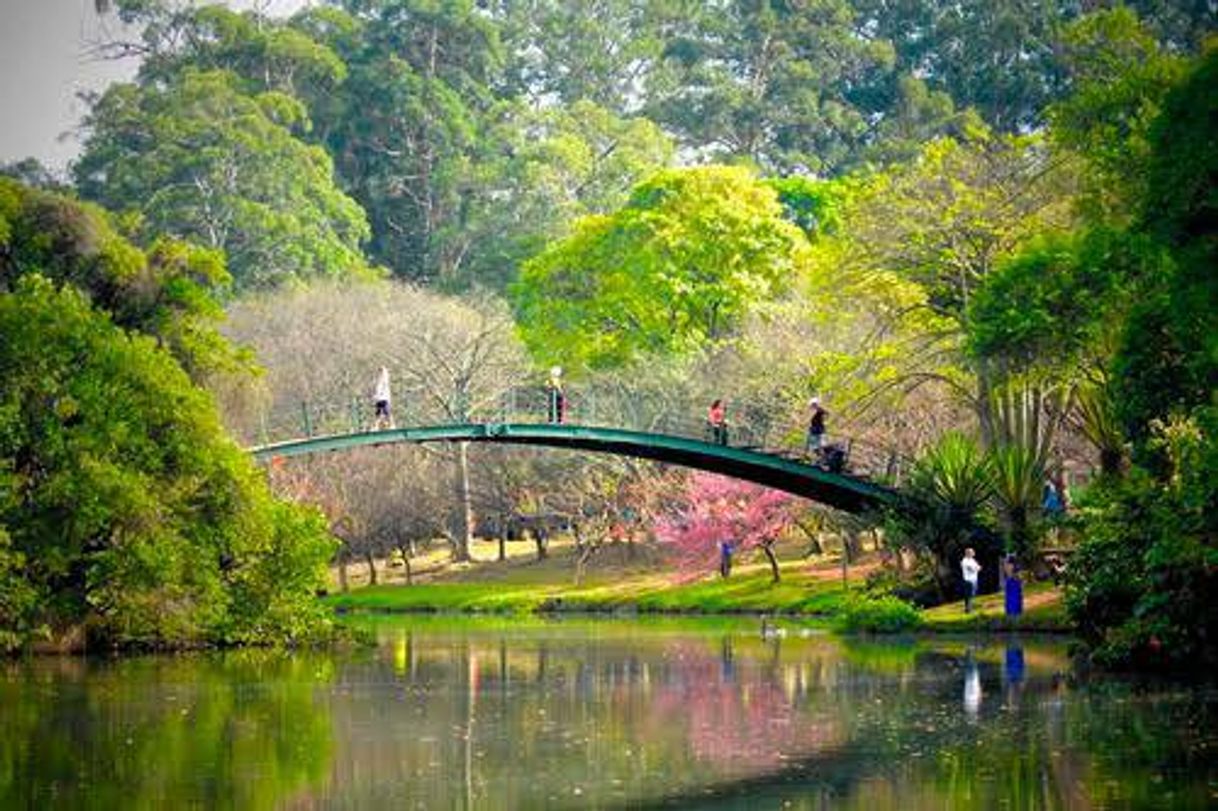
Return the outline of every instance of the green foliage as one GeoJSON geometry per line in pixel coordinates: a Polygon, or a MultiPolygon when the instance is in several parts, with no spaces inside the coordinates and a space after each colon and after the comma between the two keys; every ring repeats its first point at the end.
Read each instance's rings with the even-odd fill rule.
{"type": "Polygon", "coordinates": [[[1218,255],[1218,165],[1212,146],[1218,129],[1218,104],[1211,90],[1218,79],[1218,49],[1195,61],[1185,79],[1165,98],[1162,114],[1152,127],[1148,186],[1140,213],[1141,227],[1169,248],[1173,262],[1147,280],[1130,315],[1114,365],[1114,395],[1120,417],[1132,439],[1146,439],[1151,420],[1211,402],[1218,385],[1218,278],[1212,270],[1218,255]]]}
{"type": "Polygon", "coordinates": [[[855,0],[861,23],[876,36],[892,41],[899,72],[929,76],[931,88],[949,93],[959,107],[975,107],[987,123],[1003,133],[1027,130],[1039,124],[1044,106],[1060,92],[1061,85],[1055,45],[1064,10],[1059,3],[1024,0],[997,0],[961,2],[941,0],[913,3],[893,3],[882,0],[855,0]]]}
{"type": "Polygon", "coordinates": [[[185,70],[224,70],[241,76],[253,93],[274,90],[293,95],[302,90],[326,91],[334,88],[346,76],[346,67],[334,52],[301,30],[268,20],[256,12],[239,13],[215,4],[199,7],[120,1],[120,13],[128,23],[140,24],[144,58],[140,67],[140,81],[146,85],[172,81],[185,70]]]}
{"type": "Polygon", "coordinates": [[[992,494],[994,485],[991,463],[973,440],[961,433],[949,432],[918,461],[911,475],[911,488],[931,500],[949,516],[959,520],[973,519],[992,494]]]}
{"type": "Polygon", "coordinates": [[[524,266],[521,281],[512,289],[524,341],[542,364],[557,363],[577,369],[624,366],[651,354],[687,353],[730,336],[753,305],[777,296],[800,273],[808,242],[794,225],[785,221],[773,191],[756,181],[746,169],[725,167],[662,171],[636,187],[628,205],[611,215],[588,217],[578,222],[571,237],[556,243],[524,266]]]}
{"type": "Polygon", "coordinates": [[[24,558],[20,586],[38,595],[6,630],[22,636],[43,623],[56,632],[83,625],[92,639],[113,644],[169,645],[248,641],[297,641],[326,627],[314,609],[312,596],[333,548],[322,524],[292,507],[276,506],[252,461],[225,437],[211,401],[150,337],[125,332],[90,307],[87,299],[71,288],[60,288],[32,273],[0,297],[0,376],[6,383],[0,403],[0,470],[9,473],[12,495],[0,504],[0,526],[7,527],[14,553],[24,558]]]}
{"type": "Polygon", "coordinates": [[[1052,142],[1080,156],[1091,171],[1086,202],[1092,216],[1127,223],[1134,202],[1144,196],[1149,152],[1149,129],[1158,114],[1165,94],[1181,77],[1185,63],[1182,57],[1165,52],[1129,8],[1120,7],[1086,16],[1069,26],[1062,38],[1062,54],[1075,90],[1049,109],[1052,142]]]}
{"type": "Polygon", "coordinates": [[[1148,230],[1169,244],[1183,248],[1195,242],[1212,257],[1218,241],[1218,158],[1213,147],[1214,134],[1218,127],[1218,101],[1212,91],[1218,79],[1218,47],[1213,47],[1191,65],[1186,75],[1165,98],[1161,114],[1151,127],[1150,138],[1151,154],[1148,189],[1141,214],[1142,221],[1148,230]]]}
{"type": "Polygon", "coordinates": [[[800,172],[830,174],[850,161],[855,146],[868,141],[868,118],[875,113],[867,91],[887,75],[893,60],[892,46],[883,39],[858,36],[851,5],[843,0],[825,0],[816,4],[730,3],[719,7],[683,7],[677,35],[666,41],[663,68],[651,81],[648,113],[677,134],[684,144],[710,151],[712,158],[741,160],[781,173],[800,172]]]}
{"type": "Polygon", "coordinates": [[[1218,616],[1211,597],[1218,585],[1218,490],[1214,484],[1218,475],[1218,408],[1202,409],[1193,419],[1159,427],[1158,439],[1170,448],[1168,455],[1176,460],[1166,482],[1137,469],[1125,480],[1110,480],[1090,492],[1082,507],[1083,539],[1068,569],[1067,608],[1098,661],[1113,665],[1204,669],[1218,664],[1218,616]]]}
{"type": "Polygon", "coordinates": [[[148,245],[159,235],[175,235],[224,252],[237,287],[264,286],[312,276],[343,276],[367,273],[359,248],[368,235],[368,224],[359,206],[336,187],[330,157],[319,147],[305,145],[292,132],[308,124],[303,106],[291,97],[270,91],[254,97],[245,93],[232,73],[185,71],[168,84],[115,85],[98,100],[85,123],[91,133],[74,172],[80,193],[112,209],[136,215],[136,234],[148,245]]]}
{"type": "Polygon", "coordinates": [[[1003,444],[992,449],[990,453],[994,498],[1000,510],[1008,543],[1007,551],[1015,553],[1023,560],[1029,560],[1034,547],[1035,535],[1034,526],[1041,507],[1042,486],[1046,473],[1042,459],[1035,448],[1022,444],[1003,444]]]}
{"type": "Polygon", "coordinates": [[[232,368],[239,357],[215,329],[223,313],[213,294],[224,290],[229,280],[220,253],[164,237],[156,239],[146,253],[138,250],[117,233],[108,215],[99,208],[52,193],[26,188],[0,177],[0,290],[11,289],[22,276],[33,272],[74,286],[88,295],[93,306],[106,311],[118,326],[153,336],[172,353],[196,380],[213,371],[232,368]]]}
{"type": "MultiPolygon", "coordinates": [[[[35,627],[37,592],[23,576],[26,561],[24,555],[12,549],[12,542],[6,530],[0,525],[0,654],[16,648],[27,640],[41,634],[44,629],[35,627]]],[[[12,493],[11,482],[0,479],[0,494],[12,493]]]]}
{"type": "Polygon", "coordinates": [[[840,612],[835,619],[835,629],[841,632],[900,633],[916,630],[921,625],[921,616],[917,608],[894,596],[876,597],[853,596],[843,602],[840,612]]]}
{"type": "Polygon", "coordinates": [[[837,235],[842,227],[843,210],[858,183],[849,179],[823,181],[800,175],[793,175],[785,177],[768,178],[763,182],[775,190],[786,217],[800,227],[811,240],[819,234],[837,235]]]}
{"type": "Polygon", "coordinates": [[[542,250],[547,242],[568,235],[571,224],[583,215],[610,213],[625,204],[634,185],[671,163],[675,146],[657,125],[644,118],[623,118],[584,99],[567,107],[532,110],[514,104],[492,114],[493,121],[482,136],[483,148],[476,172],[477,191],[468,193],[460,217],[438,229],[438,237],[466,256],[458,267],[453,268],[446,283],[451,287],[483,286],[501,289],[517,277],[519,264],[542,250]]]}
{"type": "Polygon", "coordinates": [[[491,192],[485,183],[499,172],[494,144],[487,142],[488,120],[495,104],[491,86],[504,58],[495,24],[468,0],[440,3],[422,0],[379,0],[343,3],[349,17],[331,13],[326,24],[313,26],[339,54],[349,69],[341,94],[308,94],[316,123],[351,194],[366,209],[371,227],[370,255],[403,278],[451,283],[475,245],[465,234],[469,219],[482,194],[491,192]]]}
{"type": "Polygon", "coordinates": [[[888,532],[895,541],[931,555],[935,562],[934,576],[939,587],[940,599],[947,596],[955,567],[966,547],[974,547],[985,567],[992,565],[1001,550],[994,535],[977,532],[985,523],[985,511],[995,492],[993,462],[970,437],[957,432],[948,432],[916,462],[907,484],[904,502],[887,514],[888,532]]]}
{"type": "Polygon", "coordinates": [[[1051,156],[1040,138],[995,135],[984,130],[970,131],[962,140],[940,139],[927,143],[915,160],[869,177],[847,201],[840,240],[846,252],[845,261],[871,273],[890,272],[921,285],[934,312],[963,326],[969,301],[991,272],[1033,237],[1061,229],[1072,222],[1067,175],[1051,169],[1051,156]]]}
{"type": "Polygon", "coordinates": [[[1073,376],[1103,370],[1110,362],[1126,317],[1141,286],[1169,267],[1169,259],[1160,247],[1144,236],[1099,228],[1072,235],[1055,235],[1035,239],[998,267],[975,293],[968,310],[968,349],[975,358],[995,362],[1011,372],[1046,371],[1073,376]]]}

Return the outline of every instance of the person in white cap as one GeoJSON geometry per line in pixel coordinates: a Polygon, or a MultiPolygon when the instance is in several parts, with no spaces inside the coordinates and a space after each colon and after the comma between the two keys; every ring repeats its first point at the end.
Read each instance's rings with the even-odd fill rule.
{"type": "Polygon", "coordinates": [[[806,441],[805,450],[811,453],[817,452],[824,446],[825,428],[825,419],[829,412],[821,407],[819,397],[813,396],[809,405],[811,413],[806,441]]]}

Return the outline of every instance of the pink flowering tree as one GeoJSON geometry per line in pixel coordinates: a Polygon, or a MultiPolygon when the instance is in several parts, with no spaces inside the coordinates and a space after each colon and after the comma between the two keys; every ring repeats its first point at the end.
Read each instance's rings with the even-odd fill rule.
{"type": "MultiPolygon", "coordinates": [[[[733,555],[753,549],[761,549],[770,563],[773,582],[780,582],[780,573],[773,546],[783,532],[794,523],[799,500],[786,493],[735,479],[696,471],[689,478],[675,505],[658,521],[657,532],[658,538],[676,551],[677,565],[682,572],[692,575],[717,568],[721,560],[721,544],[731,543],[733,555]]],[[[721,569],[722,575],[727,576],[727,570],[721,569]]]]}

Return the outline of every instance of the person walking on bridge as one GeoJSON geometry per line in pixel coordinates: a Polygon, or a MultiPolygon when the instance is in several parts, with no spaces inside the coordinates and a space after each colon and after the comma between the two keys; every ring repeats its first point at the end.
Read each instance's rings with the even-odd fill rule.
{"type": "Polygon", "coordinates": [[[715,399],[709,407],[707,415],[707,428],[712,443],[719,445],[728,445],[728,430],[725,405],[721,399],[715,399]]]}
{"type": "Polygon", "coordinates": [[[810,401],[809,406],[811,412],[810,416],[805,448],[808,453],[819,453],[823,447],[826,428],[825,422],[828,412],[821,406],[819,397],[813,396],[810,401]]]}
{"type": "Polygon", "coordinates": [[[386,366],[382,366],[379,371],[374,390],[374,426],[378,429],[393,428],[394,424],[391,414],[391,389],[389,372],[386,366]]]}
{"type": "Polygon", "coordinates": [[[546,387],[547,409],[547,421],[552,424],[564,424],[566,401],[562,381],[562,369],[559,365],[551,368],[546,387]]]}

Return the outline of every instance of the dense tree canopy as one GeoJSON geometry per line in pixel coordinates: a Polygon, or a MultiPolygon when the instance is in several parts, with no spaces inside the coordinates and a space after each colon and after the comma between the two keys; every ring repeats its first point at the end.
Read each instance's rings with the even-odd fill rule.
{"type": "Polygon", "coordinates": [[[200,315],[204,293],[188,270],[189,250],[154,260],[113,233],[100,215],[66,199],[0,184],[0,254],[4,259],[0,303],[0,511],[0,601],[6,647],[43,634],[81,634],[107,644],[175,645],[251,641],[297,641],[314,637],[326,624],[311,597],[333,548],[320,518],[311,511],[275,501],[251,460],[224,435],[212,398],[194,385],[169,348],[184,358],[198,358],[198,346],[224,346],[200,315]]]}
{"type": "Polygon", "coordinates": [[[165,237],[158,237],[146,252],[134,247],[117,233],[108,214],[96,207],[71,201],[61,195],[33,190],[0,177],[0,292],[11,289],[25,275],[36,273],[86,292],[94,307],[106,311],[119,327],[150,335],[169,350],[197,381],[210,372],[231,368],[238,356],[214,329],[222,314],[214,294],[227,286],[229,279],[220,253],[165,237]]]}
{"type": "Polygon", "coordinates": [[[74,168],[81,194],[114,210],[135,214],[134,230],[147,243],[160,234],[176,235],[225,252],[237,287],[260,286],[317,275],[340,276],[365,272],[360,246],[369,234],[361,208],[335,186],[331,160],[324,150],[299,142],[292,131],[309,126],[306,111],[299,101],[275,90],[248,96],[231,73],[187,71],[166,84],[116,85],[97,102],[86,123],[90,133],[84,154],[74,168]]]}
{"type": "Polygon", "coordinates": [[[539,358],[578,369],[623,365],[652,353],[684,352],[731,335],[751,305],[776,296],[799,276],[807,243],[801,231],[783,218],[775,193],[743,169],[711,168],[662,171],[636,187],[628,203],[614,214],[581,219],[569,238],[556,243],[526,265],[515,291],[518,318],[525,341],[539,358]]]}

